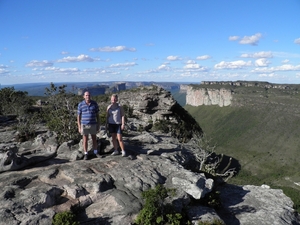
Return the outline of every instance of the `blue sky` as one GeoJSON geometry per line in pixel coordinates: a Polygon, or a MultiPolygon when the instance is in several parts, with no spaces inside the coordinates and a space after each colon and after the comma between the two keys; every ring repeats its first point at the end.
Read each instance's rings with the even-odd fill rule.
{"type": "Polygon", "coordinates": [[[11,84],[49,82],[91,82],[120,81],[159,81],[182,82],[254,80],[275,83],[300,83],[300,0],[294,0],[139,0],[0,0],[0,84],[11,84]]]}

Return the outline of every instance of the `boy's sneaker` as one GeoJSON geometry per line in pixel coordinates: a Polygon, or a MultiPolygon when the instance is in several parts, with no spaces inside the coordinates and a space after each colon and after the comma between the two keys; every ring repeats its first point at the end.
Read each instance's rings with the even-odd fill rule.
{"type": "Polygon", "coordinates": [[[86,160],[88,160],[88,156],[89,155],[85,154],[83,159],[86,160]]]}
{"type": "Polygon", "coordinates": [[[114,151],[111,155],[115,156],[113,155],[119,155],[119,151],[118,150],[114,150],[114,151]]]}
{"type": "Polygon", "coordinates": [[[122,157],[126,157],[127,156],[125,151],[122,151],[122,157]]]}

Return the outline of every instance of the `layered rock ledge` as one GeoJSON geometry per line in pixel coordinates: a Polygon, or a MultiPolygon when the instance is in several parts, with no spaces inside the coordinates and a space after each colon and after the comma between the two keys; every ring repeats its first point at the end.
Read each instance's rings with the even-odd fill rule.
{"type": "Polygon", "coordinates": [[[169,93],[161,89],[142,89],[137,93],[126,92],[124,95],[120,94],[120,99],[133,107],[134,117],[128,118],[126,131],[124,139],[128,157],[110,155],[112,150],[111,139],[103,133],[104,127],[98,134],[99,149],[103,158],[97,158],[90,154],[90,160],[82,161],[82,143],[76,144],[71,141],[58,145],[55,141],[55,135],[41,125],[39,135],[33,140],[21,143],[15,142],[15,132],[12,128],[13,122],[0,122],[0,151],[1,155],[0,192],[0,225],[50,224],[55,213],[70,210],[74,211],[81,224],[133,224],[135,219],[143,204],[141,197],[141,193],[160,184],[176,189],[176,195],[167,200],[173,204],[178,212],[185,212],[192,224],[197,224],[201,221],[211,221],[218,220],[231,225],[244,224],[248,225],[265,224],[300,224],[297,213],[293,209],[293,202],[280,190],[272,189],[266,186],[236,186],[223,183],[221,185],[198,170],[199,166],[196,155],[203,151],[194,144],[193,138],[184,140],[173,132],[163,133],[159,131],[152,131],[148,125],[155,120],[167,119],[176,124],[183,118],[190,118],[185,114],[180,118],[174,110],[178,110],[176,103],[169,93]],[[220,192],[221,208],[215,209],[202,205],[201,200],[209,193],[216,189],[220,192]],[[148,129],[139,130],[141,126],[148,129]]]}

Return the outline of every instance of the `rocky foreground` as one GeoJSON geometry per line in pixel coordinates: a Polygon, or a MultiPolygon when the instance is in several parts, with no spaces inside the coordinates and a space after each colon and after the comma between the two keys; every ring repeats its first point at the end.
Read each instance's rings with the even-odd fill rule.
{"type": "Polygon", "coordinates": [[[282,224],[300,224],[300,219],[293,209],[293,202],[278,189],[271,189],[267,186],[236,186],[217,182],[200,172],[195,172],[200,167],[197,155],[201,155],[201,151],[192,139],[188,141],[175,132],[164,133],[148,129],[140,130],[140,127],[149,128],[149,121],[167,118],[177,124],[178,116],[174,116],[174,109],[178,110],[178,106],[169,93],[159,89],[145,89],[137,93],[120,95],[120,99],[133,106],[135,118],[128,118],[126,134],[124,136],[128,157],[110,155],[112,148],[110,138],[101,131],[98,135],[99,149],[103,158],[97,158],[90,154],[90,160],[82,161],[81,143],[75,144],[71,141],[58,145],[54,134],[41,126],[37,136],[34,140],[21,143],[15,141],[15,132],[12,128],[13,121],[1,121],[0,126],[0,219],[0,224],[12,225],[43,224],[51,224],[53,216],[58,212],[74,210],[81,224],[133,224],[136,217],[143,205],[141,193],[162,183],[169,188],[176,188],[176,196],[167,200],[172,202],[178,212],[186,212],[189,219],[194,225],[201,221],[222,221],[226,224],[233,225],[282,224]],[[221,207],[216,209],[205,206],[200,201],[215,188],[220,192],[221,207]]]}

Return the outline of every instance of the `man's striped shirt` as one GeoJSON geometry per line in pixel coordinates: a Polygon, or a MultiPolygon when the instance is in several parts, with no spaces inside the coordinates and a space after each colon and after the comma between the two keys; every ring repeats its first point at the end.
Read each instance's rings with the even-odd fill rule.
{"type": "Polygon", "coordinates": [[[97,124],[96,116],[99,112],[99,107],[97,103],[95,101],[91,100],[90,99],[90,104],[87,104],[84,99],[83,101],[78,104],[78,109],[77,114],[80,115],[81,115],[81,124],[85,125],[92,124],[97,124]]]}

